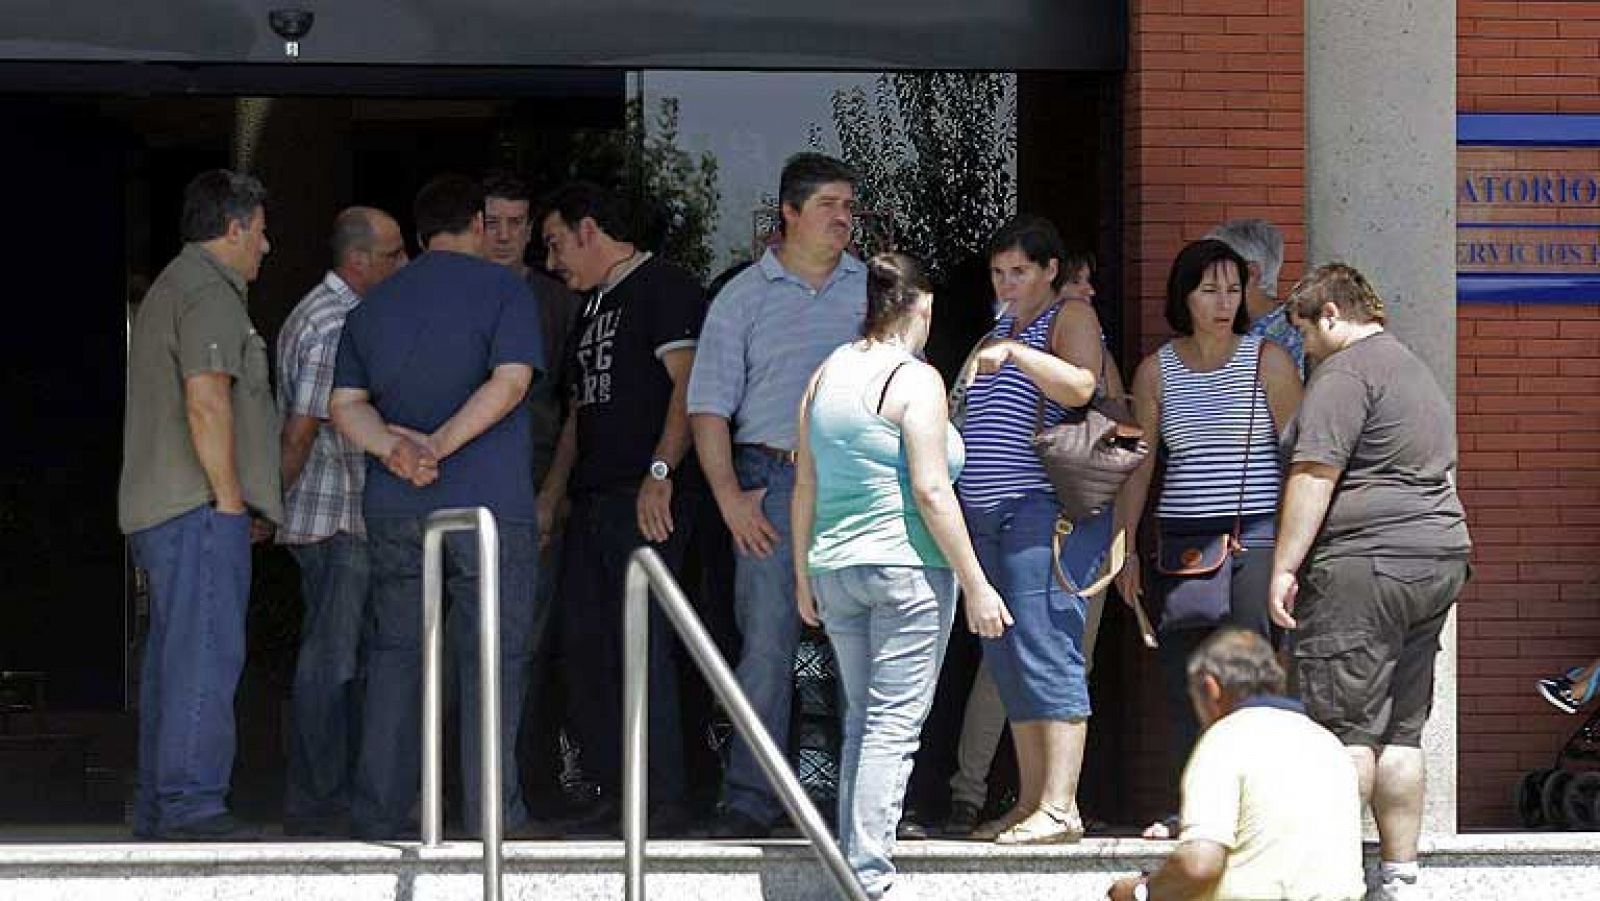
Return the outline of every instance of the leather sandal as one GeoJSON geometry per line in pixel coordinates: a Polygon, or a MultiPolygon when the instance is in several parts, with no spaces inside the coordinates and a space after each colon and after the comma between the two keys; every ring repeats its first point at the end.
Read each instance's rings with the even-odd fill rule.
{"type": "Polygon", "coordinates": [[[986,821],[971,831],[970,838],[976,841],[993,841],[1000,835],[1031,815],[1031,811],[1025,811],[1018,805],[1003,815],[999,817],[986,821]]]}
{"type": "Polygon", "coordinates": [[[1076,843],[1082,839],[1084,832],[1080,817],[1075,812],[1058,808],[1048,804],[1041,804],[1032,814],[995,838],[995,843],[1002,845],[1043,845],[1076,843]]]}

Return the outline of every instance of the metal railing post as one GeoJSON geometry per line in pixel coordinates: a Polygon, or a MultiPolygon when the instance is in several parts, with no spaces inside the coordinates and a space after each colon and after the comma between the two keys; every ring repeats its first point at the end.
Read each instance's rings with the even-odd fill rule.
{"type": "Polygon", "coordinates": [[[486,507],[438,510],[426,520],[424,536],[422,736],[422,843],[433,848],[442,844],[441,763],[441,719],[443,603],[442,551],[445,532],[476,531],[478,541],[481,782],[481,811],[480,834],[484,851],[483,898],[487,901],[500,901],[502,868],[502,763],[500,750],[499,541],[495,518],[486,507]]]}
{"type": "Polygon", "coordinates": [[[644,897],[643,853],[647,827],[646,815],[648,800],[647,755],[648,717],[649,577],[643,567],[632,559],[625,573],[623,757],[625,762],[623,789],[623,831],[626,848],[625,893],[626,901],[641,901],[644,897]]]}
{"type": "Polygon", "coordinates": [[[481,822],[480,833],[484,854],[484,901],[501,901],[502,836],[503,822],[501,739],[499,600],[499,551],[498,530],[493,516],[488,509],[480,507],[477,512],[479,563],[480,680],[481,822]]]}
{"type": "Polygon", "coordinates": [[[736,679],[665,564],[654,550],[643,546],[632,553],[625,579],[624,784],[625,894],[626,901],[644,901],[645,806],[647,761],[648,603],[653,593],[699,669],[726,708],[741,737],[750,747],[792,820],[800,827],[846,900],[868,901],[863,890],[819,814],[741,690],[736,679]]]}
{"type": "Polygon", "coordinates": [[[443,609],[442,548],[445,529],[430,518],[424,534],[424,548],[422,650],[422,706],[421,841],[425,846],[436,847],[442,843],[442,763],[442,629],[443,609]]]}

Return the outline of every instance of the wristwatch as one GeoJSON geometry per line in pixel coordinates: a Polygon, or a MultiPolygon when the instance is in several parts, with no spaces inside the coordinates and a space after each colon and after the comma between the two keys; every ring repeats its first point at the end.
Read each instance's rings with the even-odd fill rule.
{"type": "Polygon", "coordinates": [[[1133,897],[1134,901],[1149,901],[1149,894],[1148,883],[1141,881],[1135,885],[1133,892],[1133,897]]]}
{"type": "Polygon", "coordinates": [[[653,459],[651,463],[648,471],[651,478],[656,481],[665,481],[671,476],[671,467],[666,461],[659,459],[653,459]]]}

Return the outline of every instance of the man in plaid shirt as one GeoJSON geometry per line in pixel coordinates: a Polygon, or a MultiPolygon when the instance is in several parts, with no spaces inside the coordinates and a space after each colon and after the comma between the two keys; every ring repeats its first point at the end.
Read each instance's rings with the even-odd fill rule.
{"type": "Polygon", "coordinates": [[[304,616],[292,697],[289,761],[285,807],[285,833],[292,835],[344,834],[355,749],[352,725],[357,723],[359,646],[367,611],[370,569],[361,506],[366,462],[362,451],[338,433],[329,420],[329,403],[337,352],[346,317],[365,293],[407,262],[405,244],[394,218],[374,208],[352,207],[336,216],[331,244],[334,268],[297,304],[278,337],[279,408],[283,419],[281,453],[286,515],[276,539],[289,548],[301,569],[304,616]]]}

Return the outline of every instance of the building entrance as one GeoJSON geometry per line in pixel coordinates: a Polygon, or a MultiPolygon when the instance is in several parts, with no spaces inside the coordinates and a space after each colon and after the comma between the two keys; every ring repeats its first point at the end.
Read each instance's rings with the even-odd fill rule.
{"type": "MultiPolygon", "coordinates": [[[[1070,246],[1096,255],[1100,313],[1121,362],[1132,363],[1122,338],[1120,77],[1096,73],[932,73],[380,68],[239,66],[202,68],[180,95],[153,83],[137,96],[105,80],[84,91],[6,95],[0,106],[17,136],[0,150],[16,188],[7,227],[13,254],[13,328],[3,330],[7,363],[0,393],[16,424],[0,481],[0,549],[8,584],[0,621],[0,820],[23,837],[51,834],[49,823],[101,823],[105,839],[120,838],[134,761],[136,673],[143,618],[142,586],[116,527],[115,500],[121,452],[126,335],[131,306],[177,249],[178,194],[193,173],[220,165],[250,168],[266,182],[272,252],[251,292],[251,315],[271,346],[287,313],[327,267],[327,232],[335,211],[354,202],[386,208],[411,236],[410,200],[419,184],[438,172],[513,171],[539,191],[578,176],[622,186],[651,213],[651,241],[708,281],[753,252],[770,222],[778,170],[787,154],[813,147],[841,155],[864,171],[864,202],[888,231],[862,235],[937,261],[941,306],[929,358],[950,373],[993,314],[982,243],[997,222],[1019,209],[1052,217],[1070,246]],[[936,147],[932,130],[958,124],[959,147],[936,147]],[[949,187],[954,178],[972,178],[992,196],[949,187]]],[[[246,670],[239,689],[235,806],[247,818],[276,823],[281,802],[287,701],[297,646],[300,609],[297,568],[284,550],[268,544],[256,548],[246,670]]],[[[930,813],[942,807],[976,649],[957,634],[912,791],[930,813]]],[[[1118,736],[1135,727],[1133,717],[1102,701],[1085,778],[1085,807],[1104,820],[1119,822],[1118,736]]],[[[1099,673],[1116,674],[1136,646],[1111,615],[1101,642],[1099,673]]]]}

